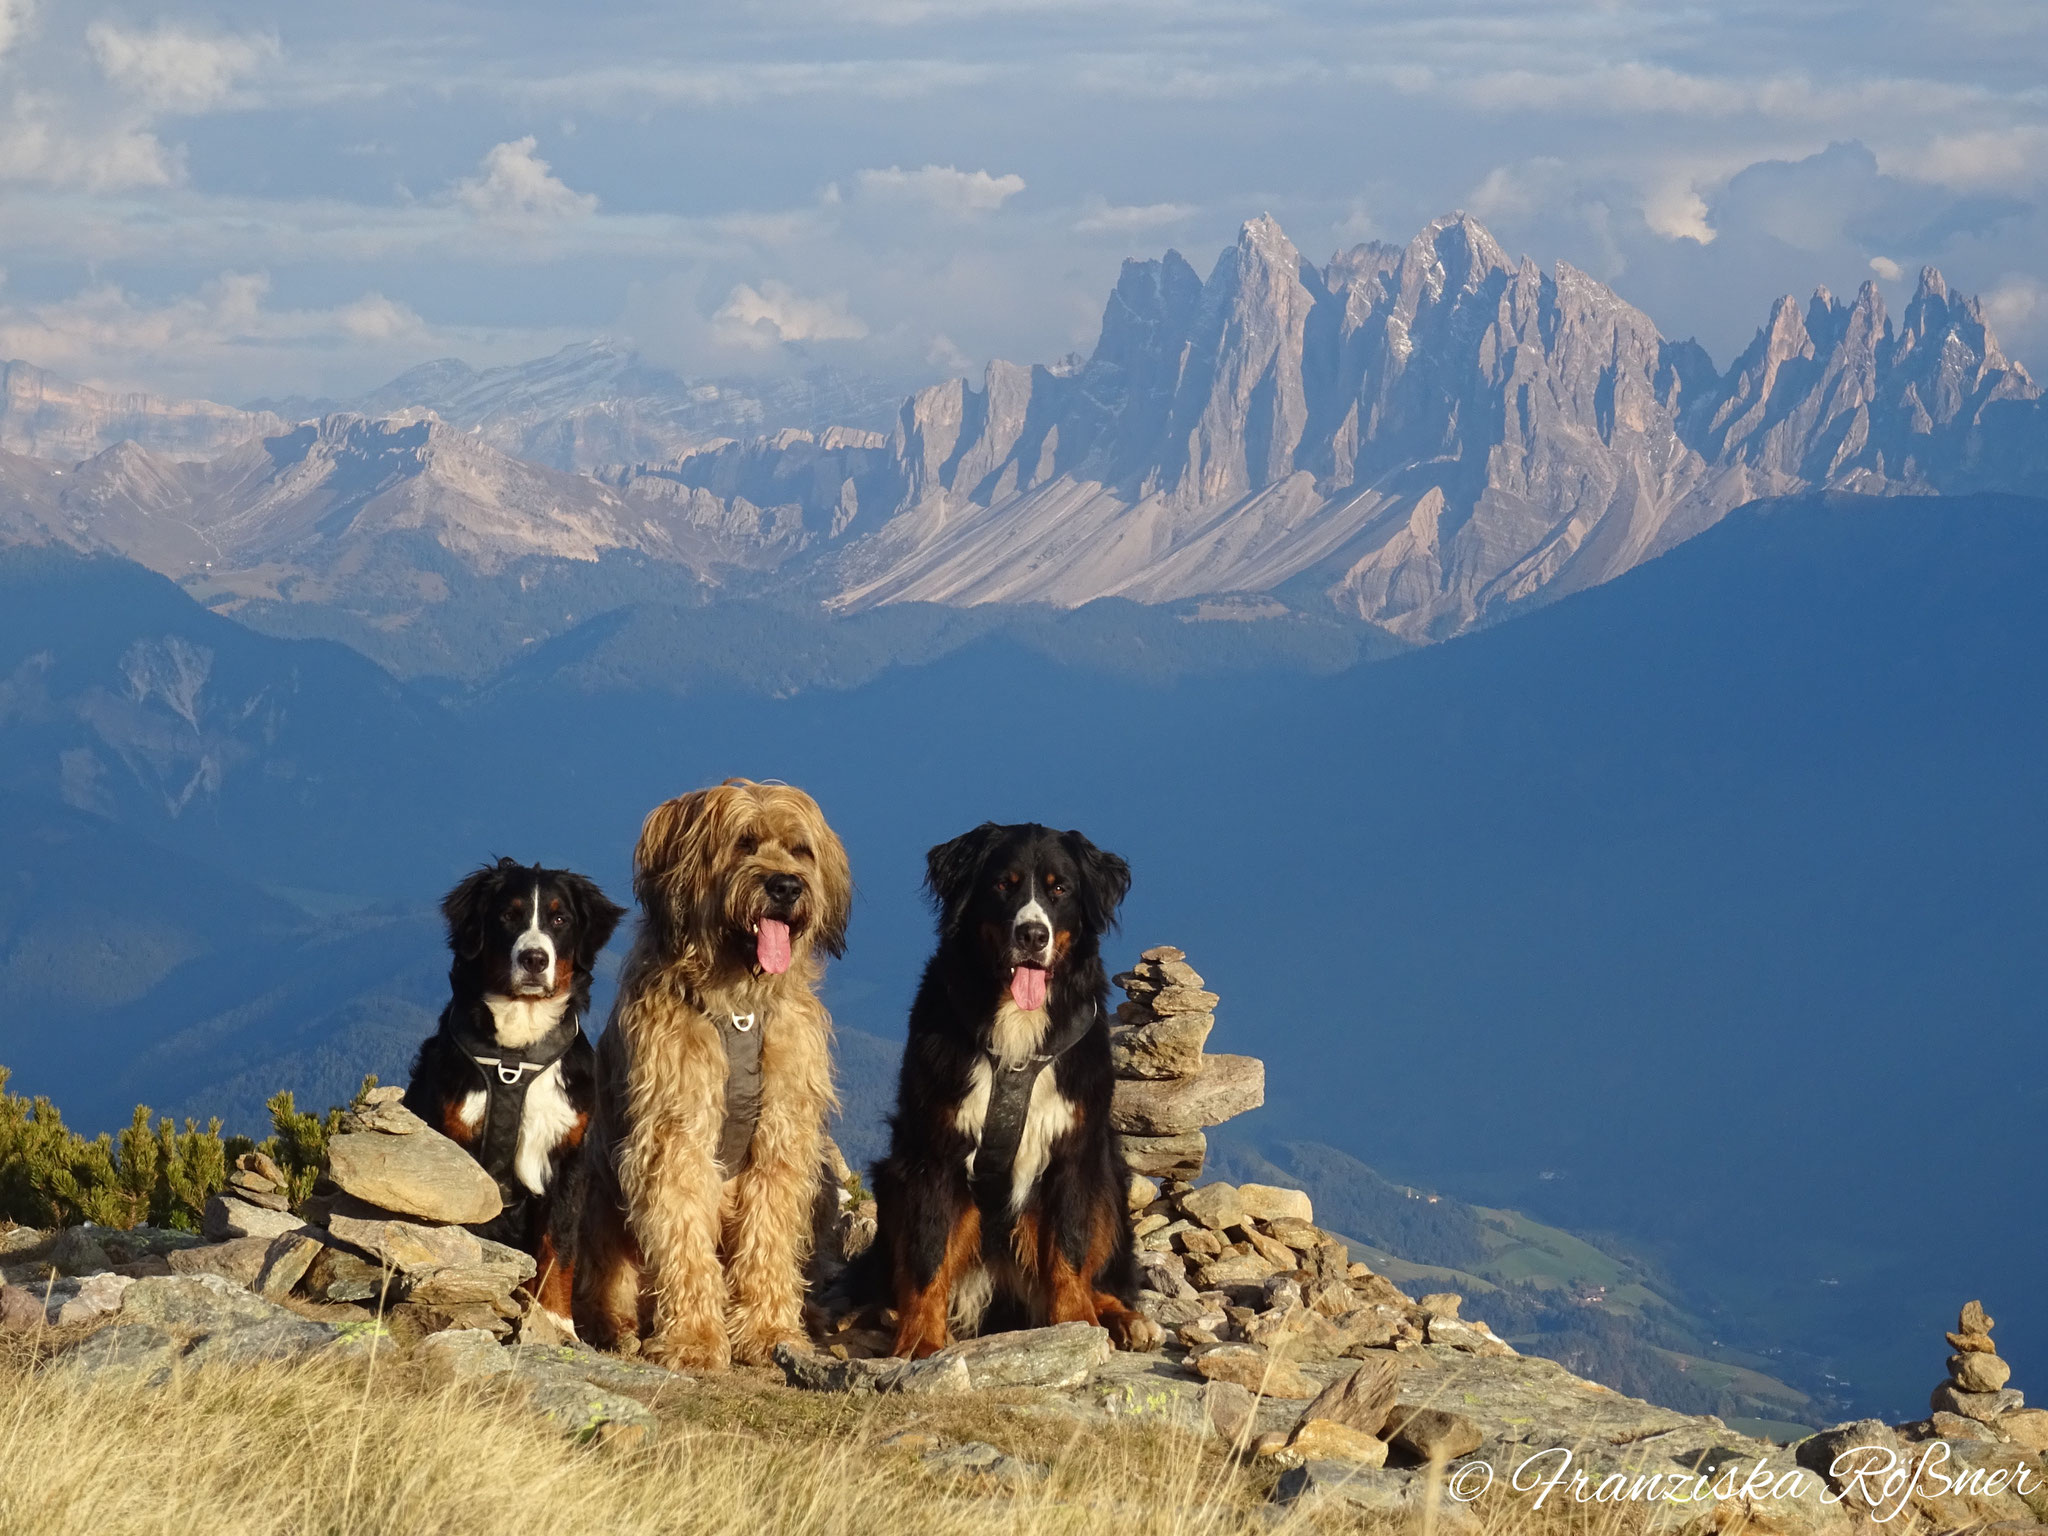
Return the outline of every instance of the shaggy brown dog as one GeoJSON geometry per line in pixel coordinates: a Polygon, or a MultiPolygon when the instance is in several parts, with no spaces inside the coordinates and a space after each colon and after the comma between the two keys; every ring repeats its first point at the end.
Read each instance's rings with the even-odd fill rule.
{"type": "Polygon", "coordinates": [[[733,780],[665,802],[647,817],[635,853],[634,889],[643,913],[609,1023],[598,1044],[590,1177],[576,1269],[575,1316],[581,1336],[603,1348],[645,1338],[644,1353],[672,1367],[721,1368],[730,1362],[765,1363],[777,1343],[802,1336],[802,1279],[825,1117],[835,1105],[830,1068],[830,1016],[815,994],[826,954],[841,954],[852,894],[845,850],[811,797],[792,787],[733,780]],[[755,1087],[759,1117],[747,1124],[755,1087]]]}

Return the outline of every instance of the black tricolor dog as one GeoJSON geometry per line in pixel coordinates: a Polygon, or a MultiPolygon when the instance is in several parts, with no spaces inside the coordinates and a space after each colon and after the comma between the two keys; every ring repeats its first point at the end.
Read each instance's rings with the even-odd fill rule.
{"type": "Polygon", "coordinates": [[[593,1051],[580,1026],[589,1006],[593,964],[624,913],[583,875],[502,859],[467,876],[442,901],[451,951],[451,1000],[418,1054],[404,1101],[414,1113],[468,1149],[498,1184],[506,1208],[479,1234],[524,1249],[536,1258],[535,1299],[566,1326],[571,1315],[572,1243],[581,1178],[579,1150],[593,1104],[593,1051]]]}
{"type": "Polygon", "coordinates": [[[1128,1174],[1110,1125],[1112,1078],[1101,940],[1130,884],[1128,865],[1076,832],[988,823],[929,852],[927,885],[938,910],[938,943],[912,1007],[889,1154],[875,1169],[879,1224],[865,1289],[888,1292],[898,1311],[896,1354],[921,1358],[946,1345],[950,1333],[1081,1320],[1102,1324],[1124,1348],[1151,1348],[1160,1330],[1135,1309],[1136,1274],[1126,1197],[1128,1174]]]}

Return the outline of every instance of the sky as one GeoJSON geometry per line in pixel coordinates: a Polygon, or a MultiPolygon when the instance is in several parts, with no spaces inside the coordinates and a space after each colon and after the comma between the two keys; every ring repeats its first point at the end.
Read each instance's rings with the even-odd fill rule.
{"type": "Polygon", "coordinates": [[[2048,21],[2039,0],[1651,3],[1626,0],[754,0],[658,5],[615,0],[352,0],[346,5],[0,0],[0,352],[90,382],[241,402],[264,394],[352,395],[433,357],[509,363],[605,334],[691,376],[769,373],[827,362],[907,383],[1089,349],[1121,260],[1177,248],[1205,273],[1244,219],[1270,211],[1311,261],[1370,238],[1405,244],[1433,216],[1467,209],[1514,252],[1582,267],[1726,366],[1780,295],[1876,282],[1896,314],[1926,262],[1983,301],[2010,356],[2048,373],[2048,21]]]}

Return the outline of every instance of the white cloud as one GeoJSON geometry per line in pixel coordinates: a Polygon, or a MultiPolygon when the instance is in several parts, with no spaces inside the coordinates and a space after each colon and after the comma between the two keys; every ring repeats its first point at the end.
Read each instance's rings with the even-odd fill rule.
{"type": "Polygon", "coordinates": [[[786,342],[825,340],[860,340],[870,333],[865,321],[849,312],[844,293],[809,299],[778,280],[765,280],[758,288],[745,284],[735,286],[712,320],[721,340],[729,344],[764,349],[786,342]]]}
{"type": "Polygon", "coordinates": [[[1703,198],[1688,181],[1673,181],[1654,188],[1645,198],[1642,211],[1646,222],[1652,231],[1670,240],[1689,239],[1703,246],[1713,242],[1718,232],[1708,223],[1708,208],[1703,198]]]}
{"type": "Polygon", "coordinates": [[[315,354],[342,354],[358,367],[358,355],[394,348],[427,349],[429,328],[415,311],[374,291],[329,308],[279,309],[269,307],[270,280],[267,274],[226,272],[196,291],[159,304],[146,303],[115,285],[102,284],[49,303],[0,306],[0,356],[20,357],[63,374],[95,380],[138,382],[155,389],[189,388],[212,373],[248,371],[252,362],[270,361],[268,372],[289,387],[305,387],[315,354]]]}
{"type": "Polygon", "coordinates": [[[1985,316],[1996,327],[2017,329],[2030,327],[2037,322],[2048,318],[2048,285],[2036,278],[2021,274],[2009,274],[1982,297],[1985,316]]]}
{"type": "Polygon", "coordinates": [[[1555,203],[1565,179],[1566,166],[1562,160],[1554,157],[1537,157],[1515,164],[1495,167],[1466,198],[1464,206],[1482,222],[1530,216],[1547,204],[1555,203]]]}
{"type": "Polygon", "coordinates": [[[1197,205],[1168,202],[1140,205],[1112,205],[1098,195],[1084,203],[1081,215],[1071,226],[1074,232],[1082,234],[1105,234],[1128,237],[1181,223],[1200,211],[1197,205]]]}
{"type": "Polygon", "coordinates": [[[596,195],[577,193],[552,174],[548,162],[536,156],[537,139],[530,135],[494,146],[480,161],[479,175],[457,182],[454,194],[458,203],[483,220],[512,224],[542,224],[590,215],[598,208],[596,195]]]}
{"type": "Polygon", "coordinates": [[[1870,257],[1868,265],[1877,276],[1888,281],[1899,281],[1905,273],[1899,263],[1885,256],[1879,255],[1870,257]]]}
{"type": "Polygon", "coordinates": [[[86,28],[86,43],[107,80],[151,110],[191,113],[208,111],[226,101],[238,79],[253,72],[281,52],[276,38],[257,35],[203,35],[163,23],[150,32],[133,31],[100,19],[86,28]]]}
{"type": "Polygon", "coordinates": [[[2023,188],[2048,179],[2048,124],[2033,123],[1962,133],[1938,134],[1920,147],[1884,156],[1885,168],[1910,177],[1962,189],[2023,188]]]}
{"type": "Polygon", "coordinates": [[[952,166],[929,165],[907,171],[899,167],[861,170],[855,179],[863,196],[921,202],[939,211],[962,216],[996,211],[1010,198],[1025,190],[1025,180],[1015,173],[993,176],[985,170],[962,171],[952,166]]]}
{"type": "Polygon", "coordinates": [[[63,102],[25,92],[15,96],[0,124],[0,181],[33,182],[103,192],[172,185],[182,175],[182,159],[143,127],[112,121],[81,129],[64,122],[63,102]]]}
{"type": "Polygon", "coordinates": [[[0,55],[4,55],[21,36],[33,16],[36,0],[0,0],[0,55]]]}

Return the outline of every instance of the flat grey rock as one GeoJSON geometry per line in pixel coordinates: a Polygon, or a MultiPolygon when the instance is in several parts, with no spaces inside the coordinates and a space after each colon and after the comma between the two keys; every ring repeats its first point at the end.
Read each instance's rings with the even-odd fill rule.
{"type": "Polygon", "coordinates": [[[418,1344],[413,1357],[433,1380],[449,1382],[481,1379],[511,1372],[514,1364],[512,1352],[500,1344],[491,1332],[481,1329],[452,1329],[430,1335],[418,1344]]]}
{"type": "Polygon", "coordinates": [[[183,1344],[165,1329],[145,1324],[119,1324],[97,1331],[51,1363],[47,1370],[53,1379],[158,1386],[169,1379],[183,1355],[183,1344]]]}
{"type": "Polygon", "coordinates": [[[338,1328],[280,1310],[279,1316],[259,1322],[222,1328],[198,1339],[184,1357],[188,1366],[211,1363],[248,1364],[257,1362],[294,1360],[323,1350],[341,1337],[338,1328]]]}
{"type": "Polygon", "coordinates": [[[126,1290],[121,1313],[124,1323],[141,1323],[197,1334],[267,1323],[281,1317],[299,1320],[291,1313],[220,1276],[207,1275],[156,1277],[136,1281],[126,1290]]]}
{"type": "Polygon", "coordinates": [[[635,1430],[651,1438],[659,1433],[659,1421],[647,1407],[632,1398],[598,1386],[568,1372],[551,1372],[519,1378],[526,1386],[533,1409],[567,1438],[581,1441],[594,1439],[607,1429],[635,1430]]]}
{"type": "Polygon", "coordinates": [[[348,1132],[331,1138],[327,1151],[327,1172],[333,1183],[348,1194],[387,1211],[431,1221],[460,1224],[489,1222],[503,1207],[496,1184],[467,1151],[410,1114],[402,1105],[392,1101],[375,1108],[379,1126],[396,1117],[408,1128],[402,1135],[383,1129],[348,1132]]]}
{"type": "Polygon", "coordinates": [[[1020,1490],[1044,1482],[1050,1471],[1045,1465],[1012,1456],[985,1442],[968,1442],[928,1452],[919,1459],[933,1473],[1012,1490],[1020,1490]]]}
{"type": "Polygon", "coordinates": [[[209,1242],[218,1244],[238,1239],[269,1239],[304,1226],[304,1221],[289,1212],[274,1210],[221,1193],[209,1197],[202,1216],[202,1231],[209,1242]]]}

